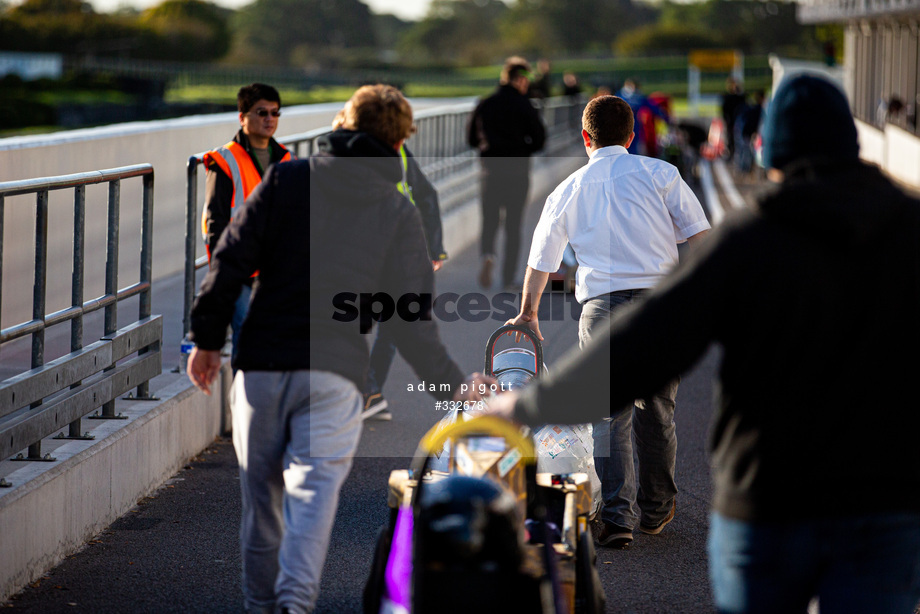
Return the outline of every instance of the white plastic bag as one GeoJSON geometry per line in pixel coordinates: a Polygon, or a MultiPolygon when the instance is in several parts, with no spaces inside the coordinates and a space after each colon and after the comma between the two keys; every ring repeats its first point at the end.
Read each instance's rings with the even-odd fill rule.
{"type": "Polygon", "coordinates": [[[593,429],[590,423],[580,425],[545,425],[534,433],[534,440],[537,456],[537,471],[541,473],[563,474],[574,473],[584,473],[588,475],[592,490],[592,515],[600,509],[602,499],[600,482],[595,470],[593,454],[593,429]]]}

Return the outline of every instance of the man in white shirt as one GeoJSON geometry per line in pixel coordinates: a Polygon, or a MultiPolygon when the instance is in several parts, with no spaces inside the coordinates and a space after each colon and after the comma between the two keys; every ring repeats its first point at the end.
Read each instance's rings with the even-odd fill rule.
{"type": "MultiPolygon", "coordinates": [[[[579,342],[582,347],[609,319],[616,309],[635,300],[665,276],[678,262],[677,244],[697,241],[711,228],[700,203],[674,166],[661,160],[626,153],[634,135],[634,115],[628,104],[617,96],[602,96],[591,101],[584,110],[582,136],[590,161],[562,182],[548,198],[535,231],[524,282],[521,313],[508,323],[529,325],[542,340],[537,316],[540,299],[550,273],[558,269],[567,244],[571,244],[577,258],[576,298],[583,306],[579,324],[579,342]]],[[[653,397],[636,401],[635,409],[594,425],[595,465],[601,482],[604,505],[594,532],[599,545],[624,548],[632,542],[635,527],[647,534],[658,534],[674,516],[677,489],[675,484],[676,438],[673,419],[678,378],[653,397]],[[635,428],[639,466],[637,485],[631,437],[635,428]]]]}

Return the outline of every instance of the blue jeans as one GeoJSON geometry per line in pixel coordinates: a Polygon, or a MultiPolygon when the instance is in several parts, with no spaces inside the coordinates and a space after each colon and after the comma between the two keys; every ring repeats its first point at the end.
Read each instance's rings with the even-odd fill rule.
{"type": "Polygon", "coordinates": [[[785,523],[755,523],[736,520],[712,513],[709,539],[710,576],[717,608],[723,613],[768,613],[805,614],[810,600],[817,596],[821,614],[911,614],[920,600],[920,513],[886,513],[785,523]]]}
{"type": "Polygon", "coordinates": [[[379,324],[376,338],[371,350],[367,375],[367,380],[364,393],[371,394],[381,393],[396,352],[396,346],[391,333],[392,327],[379,324]]]}
{"type": "Polygon", "coordinates": [[[252,287],[247,285],[243,285],[240,294],[235,303],[231,321],[231,332],[232,330],[231,341],[232,346],[231,353],[231,363],[234,362],[237,354],[238,340],[241,328],[247,314],[252,292],[252,287]]]}
{"type": "Polygon", "coordinates": [[[248,612],[271,614],[285,606],[294,614],[312,612],[316,602],[341,487],[350,470],[361,432],[362,396],[350,380],[329,372],[303,370],[282,372],[238,371],[232,389],[233,440],[239,463],[242,500],[242,515],[240,533],[243,569],[243,592],[248,612]]]}
{"type": "MultiPolygon", "coordinates": [[[[605,523],[614,524],[633,530],[640,522],[652,525],[658,524],[669,514],[677,492],[674,476],[675,472],[677,442],[674,422],[675,400],[680,379],[676,378],[650,398],[637,400],[633,408],[594,424],[594,454],[595,466],[601,485],[603,506],[600,517],[605,523]],[[634,458],[633,435],[635,435],[635,455],[638,459],[638,482],[634,458]]],[[[643,294],[644,290],[629,290],[611,293],[585,301],[579,323],[579,344],[581,348],[590,340],[592,332],[603,327],[617,309],[637,299],[643,294]]]]}

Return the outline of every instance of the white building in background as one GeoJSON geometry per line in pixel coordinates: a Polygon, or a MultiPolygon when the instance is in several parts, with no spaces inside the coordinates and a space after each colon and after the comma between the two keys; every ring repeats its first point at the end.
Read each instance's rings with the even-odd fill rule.
{"type": "Polygon", "coordinates": [[[859,131],[861,155],[865,160],[878,164],[895,179],[911,187],[920,189],[920,132],[918,128],[918,113],[920,109],[920,0],[800,0],[798,18],[801,23],[839,23],[845,25],[845,39],[843,85],[849,98],[859,131]]]}

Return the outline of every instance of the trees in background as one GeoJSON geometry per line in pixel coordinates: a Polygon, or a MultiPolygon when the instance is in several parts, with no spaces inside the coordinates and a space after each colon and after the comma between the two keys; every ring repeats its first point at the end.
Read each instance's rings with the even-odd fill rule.
{"type": "Polygon", "coordinates": [[[403,55],[439,62],[452,62],[464,65],[488,55],[494,61],[510,53],[522,53],[532,56],[601,56],[613,53],[632,55],[674,55],[701,48],[735,48],[749,54],[762,54],[773,51],[795,55],[820,54],[822,39],[815,27],[798,24],[795,19],[795,3],[770,0],[700,0],[696,2],[663,1],[654,3],[637,0],[516,0],[508,5],[498,0],[435,0],[427,17],[410,27],[399,43],[403,55]]]}
{"type": "Polygon", "coordinates": [[[202,0],[166,0],[160,4],[144,11],[138,18],[137,25],[144,36],[143,47],[143,55],[152,59],[183,60],[193,58],[199,61],[208,61],[220,59],[226,55],[230,48],[231,36],[228,20],[231,12],[216,5],[202,0]]]}
{"type": "Polygon", "coordinates": [[[399,41],[398,47],[401,57],[413,64],[437,63],[473,66],[491,63],[506,52],[507,44],[500,27],[509,12],[508,6],[500,0],[433,0],[426,17],[409,28],[399,41]]]}
{"type": "Polygon", "coordinates": [[[614,50],[622,54],[641,55],[653,54],[658,50],[681,52],[701,48],[735,48],[749,54],[765,54],[770,52],[815,53],[820,47],[814,27],[800,25],[795,21],[795,3],[769,0],[708,0],[696,3],[683,3],[665,0],[659,5],[655,22],[627,33],[616,40],[614,50]]]}
{"type": "Polygon", "coordinates": [[[206,61],[217,60],[227,53],[231,35],[226,21],[230,12],[204,0],[168,0],[139,14],[127,12],[112,14],[97,14],[89,3],[78,0],[25,0],[22,4],[0,8],[0,50],[55,52],[80,56],[109,56],[150,59],[206,61]]]}
{"type": "Polygon", "coordinates": [[[404,22],[391,15],[375,15],[359,0],[257,0],[233,12],[205,0],[167,0],[143,12],[95,13],[89,3],[78,0],[28,0],[16,5],[0,0],[0,50],[47,51],[70,54],[195,61],[221,60],[228,63],[327,68],[370,65],[395,61],[400,64],[469,66],[493,63],[514,52],[536,57],[681,54],[696,48],[735,48],[752,55],[772,52],[820,57],[823,41],[839,39],[839,32],[796,23],[794,3],[769,0],[700,0],[696,2],[629,0],[434,0],[426,17],[417,23],[404,22]]]}
{"type": "Polygon", "coordinates": [[[361,50],[376,49],[376,42],[371,23],[371,14],[368,6],[357,0],[257,0],[235,12],[231,21],[234,37],[230,60],[246,64],[270,62],[280,65],[294,65],[308,67],[333,67],[347,61],[354,55],[361,55],[361,50]]]}

